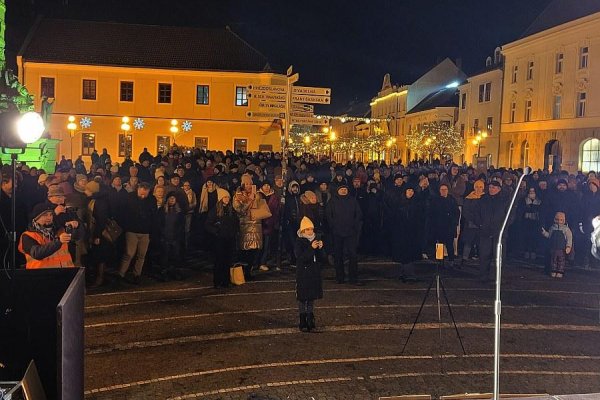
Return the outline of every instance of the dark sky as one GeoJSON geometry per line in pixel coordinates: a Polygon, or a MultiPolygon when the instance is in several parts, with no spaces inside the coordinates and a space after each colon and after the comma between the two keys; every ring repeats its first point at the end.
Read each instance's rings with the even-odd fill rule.
{"type": "Polygon", "coordinates": [[[461,58],[463,70],[468,74],[482,69],[486,57],[492,54],[495,47],[516,40],[547,4],[550,0],[317,0],[212,0],[7,0],[8,33],[7,38],[8,56],[14,56],[28,29],[39,14],[54,17],[170,25],[230,27],[269,59],[273,67],[283,71],[292,63],[301,76],[300,85],[333,87],[332,105],[321,112],[333,112],[345,110],[352,101],[368,102],[380,88],[383,75],[389,71],[393,83],[410,83],[444,57],[461,58]]]}

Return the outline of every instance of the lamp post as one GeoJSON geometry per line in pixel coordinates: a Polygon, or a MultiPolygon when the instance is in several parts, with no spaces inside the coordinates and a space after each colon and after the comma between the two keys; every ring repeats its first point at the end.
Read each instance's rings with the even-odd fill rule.
{"type": "Polygon", "coordinates": [[[478,131],[478,133],[474,140],[473,138],[472,144],[477,146],[477,158],[481,157],[480,156],[481,145],[482,141],[486,139],[488,137],[488,133],[485,131],[478,131]]]}
{"type": "Polygon", "coordinates": [[[77,125],[75,122],[75,117],[71,115],[68,118],[67,130],[69,131],[70,137],[70,155],[71,161],[73,158],[73,139],[76,133],[77,125]]]}
{"type": "Polygon", "coordinates": [[[176,137],[178,133],[179,129],[177,125],[178,125],[178,121],[176,119],[172,119],[171,122],[170,131],[173,137],[173,144],[176,145],[176,137]]]}
{"type": "Polygon", "coordinates": [[[329,153],[330,162],[333,158],[333,144],[336,139],[336,134],[334,131],[330,131],[329,138],[329,153]]]}
{"type": "Polygon", "coordinates": [[[131,127],[130,128],[129,121],[129,117],[125,116],[122,119],[121,129],[123,132],[125,141],[124,146],[125,144],[125,157],[130,157],[131,155],[130,151],[130,147],[128,144],[130,140],[130,136],[129,132],[131,127]]]}
{"type": "Polygon", "coordinates": [[[307,151],[308,145],[309,145],[311,140],[309,136],[305,136],[304,139],[305,149],[305,153],[308,153],[308,149],[307,151]]]}

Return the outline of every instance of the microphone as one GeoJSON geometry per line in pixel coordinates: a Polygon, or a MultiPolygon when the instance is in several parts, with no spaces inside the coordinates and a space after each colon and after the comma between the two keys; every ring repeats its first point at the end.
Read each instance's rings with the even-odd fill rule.
{"type": "Polygon", "coordinates": [[[528,175],[532,173],[532,171],[531,167],[527,166],[523,169],[523,175],[528,175]]]}

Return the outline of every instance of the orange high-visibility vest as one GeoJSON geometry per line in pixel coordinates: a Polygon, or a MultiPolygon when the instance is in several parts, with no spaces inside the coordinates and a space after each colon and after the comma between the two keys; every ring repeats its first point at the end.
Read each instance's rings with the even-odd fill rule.
{"type": "Polygon", "coordinates": [[[24,234],[32,238],[40,245],[44,245],[50,243],[48,239],[38,232],[27,231],[23,233],[20,239],[18,248],[20,252],[24,254],[26,259],[26,269],[57,268],[75,267],[68,249],[68,244],[64,243],[61,246],[55,253],[41,260],[37,260],[24,252],[22,239],[24,234]]]}

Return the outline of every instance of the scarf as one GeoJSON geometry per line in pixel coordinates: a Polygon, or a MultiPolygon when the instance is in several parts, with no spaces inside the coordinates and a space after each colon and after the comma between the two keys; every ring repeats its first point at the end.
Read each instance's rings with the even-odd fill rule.
{"type": "Polygon", "coordinates": [[[316,235],[313,230],[313,234],[309,236],[301,232],[298,233],[298,235],[300,238],[304,238],[308,240],[312,243],[313,240],[315,239],[316,235]]]}
{"type": "Polygon", "coordinates": [[[46,227],[41,225],[35,221],[32,222],[32,227],[37,231],[42,234],[44,238],[45,238],[49,241],[54,241],[56,237],[52,226],[46,227]]]}
{"type": "Polygon", "coordinates": [[[480,199],[485,193],[478,194],[474,191],[473,191],[465,198],[468,199],[480,199]]]}

